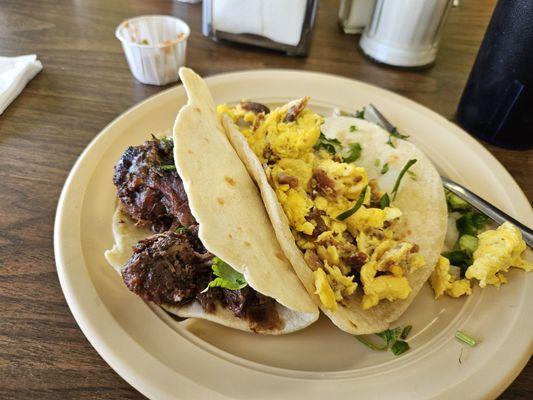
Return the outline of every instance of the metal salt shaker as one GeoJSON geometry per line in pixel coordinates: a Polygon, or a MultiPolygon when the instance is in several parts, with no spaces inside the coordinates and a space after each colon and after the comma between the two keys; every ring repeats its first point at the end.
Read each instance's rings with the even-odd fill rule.
{"type": "Polygon", "coordinates": [[[360,41],[360,46],[366,55],[375,60],[382,63],[400,67],[420,67],[432,65],[435,60],[443,27],[452,4],[452,0],[377,0],[373,10],[371,21],[366,27],[360,41]]]}

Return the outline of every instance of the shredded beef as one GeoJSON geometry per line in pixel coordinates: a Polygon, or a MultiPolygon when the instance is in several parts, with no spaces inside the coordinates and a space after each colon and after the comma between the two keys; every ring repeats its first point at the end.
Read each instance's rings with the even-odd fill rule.
{"type": "Polygon", "coordinates": [[[182,233],[169,232],[161,234],[157,234],[138,242],[133,249],[133,255],[122,270],[122,277],[127,287],[146,301],[151,301],[157,304],[182,305],[194,300],[199,293],[207,286],[211,279],[212,274],[211,269],[213,255],[206,250],[194,240],[191,233],[187,232],[182,233]]]}
{"type": "Polygon", "coordinates": [[[123,280],[127,287],[146,301],[151,301],[159,305],[181,306],[197,299],[206,313],[214,313],[218,306],[227,307],[235,316],[248,320],[250,328],[255,331],[263,331],[283,327],[277,311],[275,300],[259,293],[249,287],[234,291],[215,287],[203,292],[214,277],[212,270],[213,254],[207,251],[198,237],[198,225],[190,211],[187,196],[181,179],[174,168],[173,143],[169,138],[163,140],[154,138],[139,146],[128,148],[115,167],[114,182],[117,188],[117,194],[125,210],[139,226],[149,225],[154,232],[161,232],[138,242],[133,249],[133,255],[121,271],[123,280]],[[176,228],[181,226],[187,228],[175,233],[176,228]]]}
{"type": "Polygon", "coordinates": [[[117,195],[123,205],[124,209],[139,226],[149,226],[155,232],[161,232],[181,226],[190,226],[196,224],[188,205],[187,197],[181,180],[174,167],[173,150],[173,143],[171,139],[162,140],[154,138],[139,146],[129,147],[124,153],[116,165],[113,182],[117,188],[117,195]]]}
{"type": "Polygon", "coordinates": [[[250,328],[255,331],[263,331],[282,327],[282,322],[277,312],[275,300],[259,293],[248,286],[240,290],[231,290],[215,287],[203,292],[213,278],[212,267],[213,255],[206,250],[198,238],[195,227],[179,232],[167,232],[154,235],[137,243],[133,250],[133,255],[122,270],[122,277],[127,287],[146,301],[151,301],[159,305],[183,305],[192,301],[197,300],[206,312],[211,313],[216,311],[217,306],[226,307],[237,317],[248,320],[250,328]]]}
{"type": "Polygon", "coordinates": [[[255,331],[277,329],[282,328],[282,323],[277,312],[275,299],[265,296],[247,286],[242,289],[233,291],[227,289],[223,289],[224,297],[227,307],[237,316],[241,318],[247,318],[250,324],[250,328],[255,331]]]}

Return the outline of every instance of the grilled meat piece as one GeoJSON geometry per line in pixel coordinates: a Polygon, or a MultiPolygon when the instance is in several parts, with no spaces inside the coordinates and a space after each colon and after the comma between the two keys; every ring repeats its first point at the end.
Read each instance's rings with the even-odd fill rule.
{"type": "Polygon", "coordinates": [[[282,322],[276,309],[276,303],[274,299],[263,295],[257,292],[248,286],[238,290],[233,290],[223,289],[224,300],[228,308],[238,317],[248,319],[251,329],[255,331],[268,330],[282,327],[282,322]]]}
{"type": "Polygon", "coordinates": [[[194,300],[199,293],[206,287],[213,277],[211,268],[213,255],[204,248],[191,232],[186,231],[182,233],[169,232],[155,235],[143,240],[139,241],[133,249],[133,255],[122,270],[122,277],[127,287],[146,301],[151,301],[159,305],[163,304],[172,305],[182,305],[194,300]]]}
{"type": "Polygon", "coordinates": [[[231,290],[214,287],[203,293],[203,291],[214,277],[212,270],[212,263],[213,255],[204,248],[197,236],[197,229],[193,228],[179,232],[168,232],[154,235],[137,243],[133,250],[133,255],[122,270],[122,277],[127,287],[146,301],[151,301],[159,305],[183,305],[195,300],[199,301],[203,309],[209,313],[214,312],[218,306],[227,307],[235,316],[248,320],[251,329],[255,331],[262,331],[282,327],[282,322],[277,311],[275,300],[259,293],[248,286],[240,290],[231,290]]]}
{"type": "Polygon", "coordinates": [[[173,142],[170,138],[160,139],[155,138],[146,142],[142,145],[129,147],[124,153],[116,165],[113,182],[117,188],[117,195],[122,203],[124,209],[139,226],[149,226],[156,233],[182,226],[188,227],[196,224],[188,205],[187,197],[181,179],[174,168],[173,149],[173,142]]]}

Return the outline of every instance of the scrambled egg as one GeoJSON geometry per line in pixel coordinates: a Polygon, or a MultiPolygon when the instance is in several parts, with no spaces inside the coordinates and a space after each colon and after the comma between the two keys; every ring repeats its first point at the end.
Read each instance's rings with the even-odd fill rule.
{"type": "Polygon", "coordinates": [[[438,299],[441,295],[446,294],[455,298],[465,295],[470,295],[472,292],[470,282],[468,279],[463,279],[457,280],[454,276],[450,274],[450,263],[448,259],[442,256],[439,259],[437,264],[429,279],[430,284],[434,291],[435,299],[438,299]]]}
{"type": "Polygon", "coordinates": [[[466,279],[458,279],[450,273],[450,261],[444,257],[440,257],[439,261],[429,280],[435,294],[435,299],[439,298],[443,293],[453,297],[472,294],[471,279],[477,279],[481,288],[491,285],[499,286],[508,281],[504,274],[511,267],[523,268],[527,273],[533,269],[533,264],[522,259],[521,254],[526,250],[526,244],[522,239],[520,231],[508,221],[494,230],[488,230],[478,235],[479,244],[473,255],[473,264],[466,269],[465,275],[466,279]]]}
{"type": "Polygon", "coordinates": [[[510,267],[514,267],[521,268],[528,272],[533,269],[533,264],[526,261],[521,258],[521,253],[526,249],[526,245],[522,238],[520,232],[513,224],[506,222],[495,230],[489,230],[482,233],[478,236],[479,242],[478,248],[473,255],[474,262],[466,271],[466,278],[470,279],[474,278],[479,280],[479,286],[483,288],[488,284],[497,286],[507,281],[502,272],[507,272],[510,267]]]}
{"type": "Polygon", "coordinates": [[[418,252],[418,245],[399,240],[395,233],[395,225],[402,215],[401,211],[392,205],[383,209],[379,208],[379,198],[384,194],[380,192],[375,181],[369,181],[365,168],[353,163],[342,162],[341,151],[329,143],[321,145],[320,127],[324,118],[305,107],[307,99],[302,99],[300,103],[294,102],[269,112],[257,107],[255,111],[245,110],[241,104],[231,108],[225,105],[218,106],[218,114],[227,113],[239,127],[252,149],[263,165],[268,178],[287,217],[297,245],[304,253],[304,257],[313,272],[314,285],[321,302],[327,309],[334,310],[354,294],[358,286],[362,287],[362,308],[369,309],[384,299],[392,301],[406,298],[412,290],[406,275],[424,265],[424,259],[418,252]],[[362,198],[362,206],[354,213],[342,221],[338,216],[352,208],[362,198]]]}

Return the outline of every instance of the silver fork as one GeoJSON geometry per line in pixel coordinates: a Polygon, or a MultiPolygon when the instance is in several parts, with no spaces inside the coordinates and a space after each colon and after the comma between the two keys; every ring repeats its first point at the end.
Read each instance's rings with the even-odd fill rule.
{"type": "MultiPolygon", "coordinates": [[[[446,177],[441,177],[445,188],[465,201],[498,224],[508,221],[518,228],[521,232],[524,240],[529,247],[533,248],[533,230],[515,219],[460,184],[446,177]]],[[[365,117],[381,126],[390,133],[398,133],[397,128],[386,119],[383,115],[374,105],[371,104],[365,108],[365,117]],[[367,115],[369,109],[371,112],[367,115]]]]}

